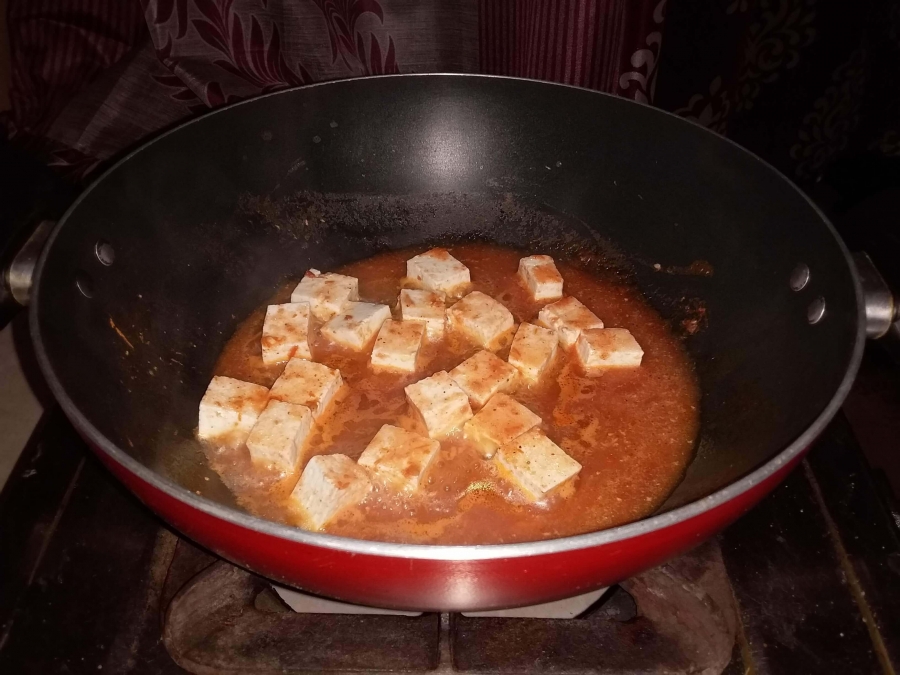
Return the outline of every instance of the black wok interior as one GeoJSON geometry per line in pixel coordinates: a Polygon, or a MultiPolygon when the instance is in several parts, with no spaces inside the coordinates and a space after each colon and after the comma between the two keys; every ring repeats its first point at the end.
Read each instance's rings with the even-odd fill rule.
{"type": "Polygon", "coordinates": [[[663,508],[673,508],[722,488],[768,460],[803,432],[833,396],[848,366],[855,341],[857,308],[851,275],[837,241],[808,201],[777,173],[741,149],[696,126],[653,109],[605,95],[549,84],[473,76],[405,76],[333,83],[279,93],[220,111],[169,133],[132,155],[99,181],[70,212],[47,254],[35,294],[39,336],[60,385],[93,425],[126,452],[189,489],[233,505],[231,497],[206,464],[192,436],[199,402],[218,354],[237,324],[283,282],[311,266],[326,269],[390,248],[418,243],[486,239],[534,251],[576,257],[585,265],[617,264],[676,328],[703,308],[708,322],[685,342],[696,363],[703,391],[701,442],[686,478],[663,508]],[[801,261],[812,270],[809,285],[797,293],[789,287],[790,272],[801,261]],[[713,276],[666,272],[699,260],[712,264],[713,276]],[[827,301],[825,318],[810,326],[806,307],[819,295],[827,301]],[[95,255],[98,241],[112,245],[116,260],[107,266],[95,255]],[[90,299],[79,290],[87,277],[92,284],[90,299]]]}

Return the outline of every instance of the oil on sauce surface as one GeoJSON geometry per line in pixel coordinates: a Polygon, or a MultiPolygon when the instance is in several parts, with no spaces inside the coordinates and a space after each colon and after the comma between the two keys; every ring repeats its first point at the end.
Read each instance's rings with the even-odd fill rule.
{"type": "MultiPolygon", "coordinates": [[[[357,538],[413,543],[472,544],[530,541],[584,533],[633,521],[651,514],[677,485],[690,459],[699,424],[699,389],[688,357],[663,320],[633,289],[557,262],[565,281],[565,294],[577,297],[611,327],[628,327],[645,351],[641,368],[608,372],[597,378],[584,377],[561,349],[553,367],[535,387],[521,384],[510,394],[542,417],[542,430],[583,466],[573,486],[541,504],[527,504],[462,437],[443,441],[441,452],[424,477],[423,488],[414,497],[401,497],[385,489],[377,489],[358,507],[347,511],[325,529],[331,533],[357,538]]],[[[312,345],[313,359],[341,370],[345,384],[305,450],[304,463],[314,454],[343,453],[356,460],[380,427],[387,422],[413,430],[416,423],[408,414],[403,387],[440,370],[450,370],[478,349],[452,336],[438,344],[429,344],[419,356],[419,373],[407,376],[372,373],[367,357],[343,352],[317,338],[312,345]]],[[[297,526],[301,521],[286,499],[299,476],[274,476],[254,466],[245,447],[234,450],[206,450],[213,467],[250,513],[297,526]]],[[[515,276],[521,252],[487,245],[465,245],[452,248],[450,252],[470,268],[474,290],[485,292],[505,304],[519,321],[534,321],[542,304],[531,302],[515,276]]],[[[284,367],[262,365],[260,342],[265,306],[246,319],[224,349],[214,373],[270,386],[284,367]]],[[[333,270],[359,278],[360,300],[387,304],[395,310],[406,261],[419,249],[387,253],[333,270]]],[[[275,296],[271,302],[287,302],[293,283],[275,296]]],[[[496,353],[506,359],[508,346],[496,353]]]]}

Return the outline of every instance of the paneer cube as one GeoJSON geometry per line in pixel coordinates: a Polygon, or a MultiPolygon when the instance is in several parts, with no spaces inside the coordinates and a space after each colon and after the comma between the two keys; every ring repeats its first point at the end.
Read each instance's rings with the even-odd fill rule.
{"type": "Polygon", "coordinates": [[[268,464],[285,473],[292,473],[299,467],[302,450],[310,433],[313,419],[310,409],[303,405],[297,405],[276,400],[271,400],[261,414],[246,441],[247,447],[254,462],[268,464]]]}
{"type": "Polygon", "coordinates": [[[508,395],[500,393],[492,397],[482,410],[466,423],[464,427],[466,438],[476,444],[485,458],[492,458],[499,447],[508,443],[541,423],[540,417],[508,395]]]}
{"type": "Polygon", "coordinates": [[[389,318],[382,325],[375,342],[371,357],[371,363],[376,372],[381,370],[410,373],[416,370],[418,353],[421,346],[425,332],[425,326],[422,322],[406,321],[395,321],[389,318]]]}
{"type": "Polygon", "coordinates": [[[583,369],[588,376],[599,376],[606,370],[618,368],[634,368],[641,365],[643,350],[628,329],[618,328],[584,330],[576,342],[576,351],[578,359],[583,369]]]}
{"type": "Polygon", "coordinates": [[[399,490],[411,493],[417,490],[423,477],[429,466],[440,450],[439,442],[385,423],[359,457],[358,464],[370,469],[380,478],[399,490]]]}
{"type": "Polygon", "coordinates": [[[577,299],[573,297],[568,297],[546,306],[539,311],[538,323],[543,326],[556,331],[560,344],[565,348],[572,347],[583,330],[603,328],[603,322],[577,299]]]}
{"type": "Polygon", "coordinates": [[[425,289],[438,292],[457,297],[463,293],[470,282],[470,273],[468,268],[450,254],[445,248],[435,248],[407,260],[407,277],[420,284],[425,289]]]}
{"type": "Polygon", "coordinates": [[[262,357],[264,364],[269,365],[287,361],[293,358],[312,359],[309,343],[309,332],[311,311],[309,303],[300,303],[290,303],[268,306],[264,322],[261,341],[262,349],[262,357]]]}
{"type": "Polygon", "coordinates": [[[372,483],[365,469],[345,455],[339,454],[314,456],[307,464],[290,498],[293,503],[301,507],[305,514],[308,525],[313,529],[319,530],[340,514],[346,508],[357,505],[366,498],[372,488],[372,483]]]}
{"type": "Polygon", "coordinates": [[[519,327],[512,342],[509,353],[508,362],[517,368],[527,381],[533,383],[538,382],[552,361],[557,351],[558,341],[557,334],[552,330],[527,323],[522,323],[519,327]]]}
{"type": "Polygon", "coordinates": [[[518,373],[516,369],[489,351],[479,351],[450,371],[449,375],[468,395],[471,403],[478,407],[484,406],[490,398],[501,391],[507,391],[515,385],[518,373]]]}
{"type": "Polygon", "coordinates": [[[431,438],[444,438],[457,428],[461,427],[472,415],[468,397],[464,391],[453,381],[447,372],[439,371],[433,375],[405,387],[406,396],[411,409],[421,421],[431,438]]]}
{"type": "Polygon", "coordinates": [[[327,321],[340,312],[347,303],[359,300],[358,280],[353,277],[332,273],[321,274],[318,270],[310,269],[291,294],[291,303],[305,302],[309,303],[313,315],[321,321],[327,321]]]}
{"type": "Polygon", "coordinates": [[[274,383],[270,392],[270,398],[309,407],[316,419],[322,416],[342,385],[342,379],[339,371],[318,363],[296,358],[289,361],[281,375],[274,383]]]}
{"type": "Polygon", "coordinates": [[[443,296],[437,292],[425,290],[402,289],[399,302],[401,316],[404,321],[419,321],[425,324],[429,339],[440,339],[444,333],[446,309],[443,296]]]}
{"type": "Polygon", "coordinates": [[[211,381],[200,403],[198,435],[200,439],[211,441],[224,445],[235,447],[244,442],[266,405],[269,395],[269,390],[262,386],[227,377],[215,376],[211,381]]]}
{"type": "Polygon", "coordinates": [[[533,429],[500,447],[495,460],[501,468],[501,472],[519,487],[528,499],[538,501],[578,474],[582,468],[580,464],[569,456],[538,429],[533,429]]]}
{"type": "Polygon", "coordinates": [[[498,301],[479,291],[473,291],[448,309],[448,320],[452,328],[461,332],[476,344],[486,349],[495,350],[503,346],[504,340],[515,326],[514,318],[510,311],[498,301]]]}
{"type": "Polygon", "coordinates": [[[552,257],[544,255],[535,255],[520,259],[518,273],[521,279],[530,292],[534,301],[548,301],[562,298],[563,292],[563,278],[556,267],[552,257]]]}
{"type": "Polygon", "coordinates": [[[362,351],[369,345],[380,329],[383,323],[392,316],[389,307],[384,305],[360,302],[352,302],[346,304],[341,312],[328,321],[321,329],[322,335],[333,342],[355,351],[362,351]]]}

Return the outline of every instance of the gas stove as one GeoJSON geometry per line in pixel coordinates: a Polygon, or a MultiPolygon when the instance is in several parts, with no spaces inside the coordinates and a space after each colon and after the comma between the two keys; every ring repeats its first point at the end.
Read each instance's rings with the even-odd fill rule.
{"type": "Polygon", "coordinates": [[[128,675],[183,673],[555,673],[650,673],[766,674],[896,672],[900,663],[900,549],[893,514],[844,417],[839,416],[801,467],[763,503],[714,540],[669,563],[591,597],[531,612],[540,616],[437,614],[372,614],[286,591],[201,549],[170,530],[114,480],[91,455],[59,410],[50,410],[40,424],[0,498],[0,673],[114,673],[128,675]]]}

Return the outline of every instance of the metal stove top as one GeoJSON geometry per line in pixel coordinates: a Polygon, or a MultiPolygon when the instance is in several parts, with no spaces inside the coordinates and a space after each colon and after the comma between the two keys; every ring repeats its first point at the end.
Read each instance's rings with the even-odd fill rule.
{"type": "Polygon", "coordinates": [[[493,618],[427,614],[416,617],[293,613],[262,579],[219,560],[172,533],[101,468],[57,409],[46,414],[0,497],[0,673],[114,673],[128,675],[183,673],[427,672],[496,673],[684,673],[769,674],[898,672],[900,657],[900,544],[890,512],[843,416],[838,418],[805,462],[768,499],[715,540],[672,562],[619,585],[574,619],[493,618]]]}

